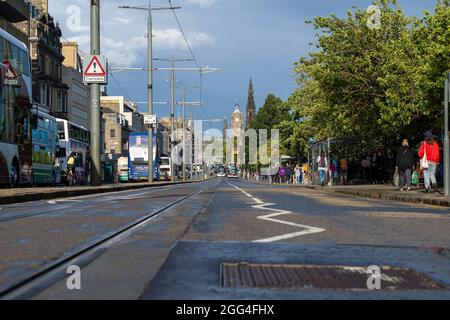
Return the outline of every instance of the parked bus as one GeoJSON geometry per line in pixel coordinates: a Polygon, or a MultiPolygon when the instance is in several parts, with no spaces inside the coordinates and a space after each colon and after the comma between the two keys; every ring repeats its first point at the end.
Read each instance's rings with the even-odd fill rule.
{"type": "Polygon", "coordinates": [[[86,165],[89,160],[89,134],[88,130],[64,119],[56,119],[58,128],[59,150],[57,155],[61,176],[62,182],[68,182],[67,177],[67,161],[70,155],[74,153],[76,157],[75,164],[75,177],[77,182],[83,184],[87,182],[87,176],[85,171],[86,165]]]}
{"type": "Polygon", "coordinates": [[[128,157],[120,157],[118,160],[118,180],[123,183],[129,181],[128,170],[129,172],[129,167],[128,163],[129,161],[128,157]]]}
{"type": "MultiPolygon", "coordinates": [[[[129,180],[134,181],[148,181],[148,132],[142,132],[140,133],[131,133],[129,136],[129,180]]],[[[158,165],[159,161],[156,135],[154,133],[153,138],[153,144],[154,176],[154,180],[159,180],[159,174],[158,165]]]]}
{"type": "Polygon", "coordinates": [[[55,166],[55,157],[58,147],[58,135],[56,119],[48,114],[39,110],[39,106],[33,106],[32,113],[32,136],[33,152],[32,157],[33,161],[32,176],[32,180],[34,184],[51,184],[53,185],[60,182],[60,171],[55,166]]]}
{"type": "Polygon", "coordinates": [[[160,161],[159,170],[160,180],[165,180],[167,181],[171,180],[172,176],[171,167],[171,159],[168,157],[161,157],[160,161]]]}
{"type": "Polygon", "coordinates": [[[20,184],[32,184],[32,146],[31,123],[31,108],[32,92],[31,75],[29,53],[26,45],[4,30],[0,28],[0,62],[2,65],[2,74],[0,88],[0,184],[8,184],[12,186],[17,186],[20,184]],[[5,79],[5,73],[7,69],[13,69],[18,79],[5,79]]]}

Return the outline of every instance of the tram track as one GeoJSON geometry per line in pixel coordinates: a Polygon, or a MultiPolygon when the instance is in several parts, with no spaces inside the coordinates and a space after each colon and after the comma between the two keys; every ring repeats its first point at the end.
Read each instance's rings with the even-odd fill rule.
{"type": "MultiPolygon", "coordinates": [[[[106,202],[129,201],[134,200],[155,198],[146,196],[138,197],[136,196],[138,195],[164,191],[167,189],[167,186],[163,186],[159,187],[156,187],[145,189],[146,191],[136,194],[132,194],[137,191],[135,190],[116,191],[99,195],[90,195],[75,197],[56,199],[54,200],[42,201],[42,205],[49,206],[57,206],[55,207],[49,207],[42,211],[31,213],[22,213],[10,212],[16,210],[24,210],[36,208],[36,205],[20,205],[3,207],[0,217],[0,223],[16,220],[40,216],[49,214],[70,208],[75,204],[81,202],[82,200],[89,201],[94,198],[102,197],[102,199],[96,199],[95,204],[106,202]],[[118,197],[112,198],[110,197],[118,195],[118,197]]],[[[184,185],[180,184],[173,187],[181,187],[184,185]]]]}
{"type": "Polygon", "coordinates": [[[206,186],[162,207],[157,210],[147,214],[132,222],[88,242],[74,249],[68,251],[57,259],[43,265],[16,278],[12,281],[0,285],[0,300],[21,299],[28,299],[55,282],[67,276],[66,271],[67,267],[71,265],[76,265],[81,266],[87,264],[103,253],[107,249],[126,238],[139,229],[170,209],[191,198],[209,189],[211,185],[206,186]]]}

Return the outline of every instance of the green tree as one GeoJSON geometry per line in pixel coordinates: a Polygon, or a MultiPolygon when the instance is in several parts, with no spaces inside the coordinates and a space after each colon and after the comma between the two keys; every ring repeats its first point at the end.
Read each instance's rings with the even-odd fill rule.
{"type": "Polygon", "coordinates": [[[279,98],[272,94],[269,94],[266,99],[264,105],[259,109],[255,118],[251,124],[251,129],[267,129],[269,130],[275,128],[281,121],[289,119],[290,115],[288,106],[279,98]]]}
{"type": "Polygon", "coordinates": [[[299,88],[290,99],[295,110],[304,120],[300,126],[305,131],[312,131],[314,138],[356,136],[362,153],[381,147],[386,147],[387,142],[397,139],[403,134],[405,128],[423,119],[429,112],[428,103],[424,99],[421,84],[423,77],[417,62],[422,60],[421,52],[414,38],[413,27],[417,25],[417,19],[406,17],[396,0],[377,0],[372,2],[379,6],[382,12],[381,30],[372,30],[367,27],[368,15],[365,10],[357,9],[348,12],[345,18],[335,16],[314,18],[312,23],[317,33],[317,50],[305,58],[301,58],[295,66],[299,88]]]}

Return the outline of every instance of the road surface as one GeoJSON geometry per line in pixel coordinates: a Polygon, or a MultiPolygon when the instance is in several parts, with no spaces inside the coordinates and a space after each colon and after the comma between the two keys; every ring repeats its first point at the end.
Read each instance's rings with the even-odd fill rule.
{"type": "Polygon", "coordinates": [[[293,188],[252,183],[237,179],[215,178],[204,182],[46,201],[0,206],[0,292],[5,299],[19,298],[40,299],[317,299],[450,298],[450,232],[450,211],[446,208],[358,198],[303,188],[293,188]],[[320,266],[311,277],[309,287],[265,285],[256,288],[247,286],[229,287],[224,285],[224,265],[238,263],[277,266],[320,266]],[[330,277],[323,268],[335,268],[339,266],[353,270],[376,266],[410,270],[430,283],[431,287],[412,290],[403,288],[375,290],[356,290],[347,283],[337,283],[339,275],[330,277]],[[68,265],[78,265],[81,271],[81,290],[69,290],[67,286],[68,275],[66,271],[68,265]]]}

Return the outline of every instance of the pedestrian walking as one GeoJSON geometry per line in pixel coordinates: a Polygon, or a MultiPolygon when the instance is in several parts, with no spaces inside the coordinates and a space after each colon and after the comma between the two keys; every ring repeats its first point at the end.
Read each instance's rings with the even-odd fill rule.
{"type": "Polygon", "coordinates": [[[406,183],[407,191],[411,191],[412,179],[412,172],[414,169],[415,162],[414,155],[413,151],[410,149],[409,142],[406,138],[402,141],[402,145],[399,149],[397,153],[396,164],[399,174],[399,185],[398,187],[399,191],[402,191],[406,183]]]}
{"type": "Polygon", "coordinates": [[[287,172],[286,168],[283,166],[285,165],[281,165],[279,168],[278,173],[279,178],[279,182],[280,184],[285,182],[285,180],[287,172]]]}
{"type": "Polygon", "coordinates": [[[301,166],[298,164],[297,164],[294,170],[295,176],[295,184],[300,184],[301,182],[301,175],[302,177],[301,171],[302,173],[301,166]]]}
{"type": "Polygon", "coordinates": [[[334,158],[330,157],[330,172],[332,183],[337,183],[338,177],[338,162],[336,158],[334,158]]]}
{"type": "Polygon", "coordinates": [[[436,170],[438,165],[440,162],[440,151],[438,143],[434,139],[434,137],[431,131],[427,131],[425,134],[425,141],[421,145],[418,154],[420,159],[421,159],[420,163],[421,169],[423,169],[424,176],[425,192],[430,192],[433,190],[437,192],[436,170]]]}
{"type": "Polygon", "coordinates": [[[363,172],[364,177],[364,181],[370,183],[370,169],[371,167],[370,156],[366,156],[361,162],[361,164],[363,172]]]}
{"type": "Polygon", "coordinates": [[[324,152],[322,151],[320,155],[317,159],[319,175],[320,181],[320,183],[323,187],[325,184],[326,177],[328,170],[328,162],[327,157],[326,157],[324,152]]]}
{"type": "Polygon", "coordinates": [[[308,184],[310,183],[309,174],[309,167],[308,163],[305,162],[302,167],[303,179],[303,184],[308,184]]]}

